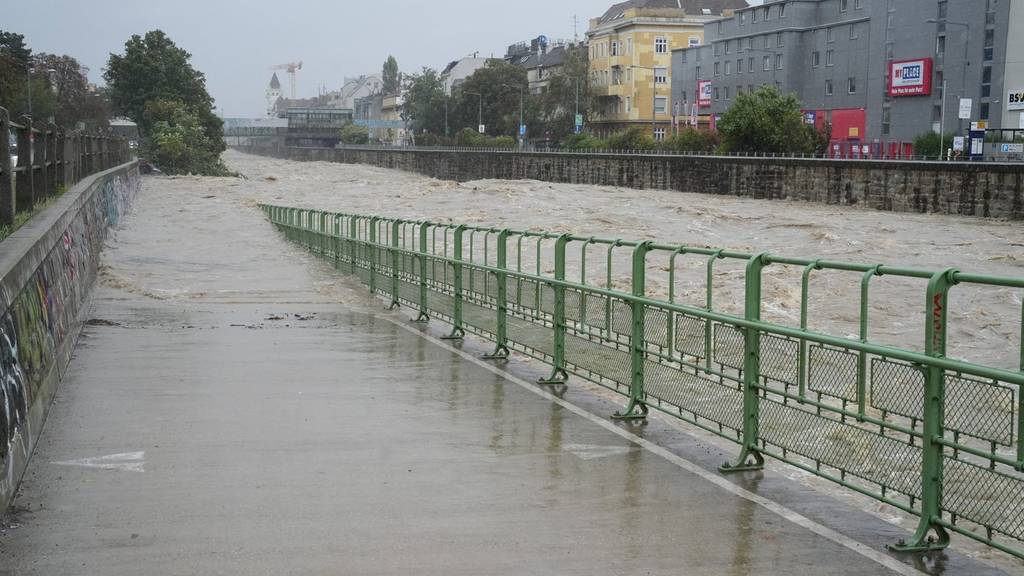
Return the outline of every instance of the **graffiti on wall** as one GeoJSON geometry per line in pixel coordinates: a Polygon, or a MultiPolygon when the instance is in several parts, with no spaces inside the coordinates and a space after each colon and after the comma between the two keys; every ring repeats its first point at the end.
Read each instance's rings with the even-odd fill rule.
{"type": "Polygon", "coordinates": [[[14,481],[11,463],[12,450],[20,449],[27,459],[32,431],[28,429],[30,408],[39,400],[39,392],[48,374],[55,368],[60,348],[76,331],[77,316],[88,294],[97,272],[100,251],[108,231],[117,225],[137,193],[140,183],[137,169],[110,175],[96,183],[76,216],[21,292],[8,299],[11,304],[0,315],[0,463],[5,474],[0,478],[0,495],[12,491],[14,481]]]}

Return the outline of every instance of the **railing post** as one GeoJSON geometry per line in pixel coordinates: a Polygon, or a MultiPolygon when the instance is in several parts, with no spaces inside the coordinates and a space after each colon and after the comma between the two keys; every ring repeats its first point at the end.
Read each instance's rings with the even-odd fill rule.
{"type": "Polygon", "coordinates": [[[370,218],[369,233],[370,259],[370,271],[368,281],[371,294],[375,294],[376,290],[376,278],[379,262],[378,230],[377,228],[380,218],[375,216],[370,218]]]}
{"type": "MultiPolygon", "coordinates": [[[[757,446],[759,431],[759,409],[760,397],[758,391],[760,372],[759,368],[760,354],[760,332],[754,328],[744,328],[744,367],[742,375],[743,385],[743,413],[742,448],[740,454],[734,463],[726,463],[719,468],[724,473],[762,469],[764,460],[757,446]]],[[[767,253],[760,253],[750,258],[747,264],[745,275],[745,320],[756,322],[760,320],[762,283],[762,272],[767,259],[767,253]]]]}
{"type": "MultiPolygon", "coordinates": [[[[916,552],[943,549],[949,545],[949,534],[941,525],[942,507],[943,446],[940,442],[944,427],[944,410],[945,374],[942,368],[930,364],[926,369],[926,379],[923,402],[921,493],[921,507],[919,524],[910,542],[900,541],[890,548],[900,551],[916,552]]],[[[928,284],[926,302],[925,355],[936,358],[946,357],[947,327],[948,291],[956,284],[957,269],[948,269],[934,274],[928,284]]]]}
{"type": "Polygon", "coordinates": [[[452,262],[453,268],[453,328],[450,334],[441,338],[448,340],[460,340],[464,338],[465,332],[463,328],[462,307],[462,293],[463,289],[462,285],[463,269],[462,265],[463,255],[463,236],[466,225],[459,225],[453,230],[454,254],[454,258],[452,262]]]}
{"type": "MultiPolygon", "coordinates": [[[[645,336],[645,305],[635,298],[631,303],[631,309],[633,318],[631,340],[631,369],[630,398],[629,403],[624,410],[613,415],[613,419],[628,420],[644,420],[647,416],[648,410],[644,388],[645,336]]],[[[646,270],[646,257],[650,249],[650,241],[639,243],[633,251],[632,272],[632,295],[638,298],[643,298],[646,294],[645,280],[646,270]]]]}
{"type": "Polygon", "coordinates": [[[18,147],[18,166],[23,169],[16,175],[16,188],[15,211],[30,211],[34,205],[34,177],[32,163],[32,119],[28,116],[20,116],[19,122],[22,126],[17,135],[18,147]]]}
{"type": "MultiPolygon", "coordinates": [[[[565,309],[565,287],[561,282],[565,281],[566,258],[566,248],[570,238],[568,234],[563,234],[556,239],[555,248],[555,279],[559,282],[552,285],[554,295],[553,328],[554,349],[552,373],[546,378],[537,382],[543,385],[554,385],[563,384],[569,379],[565,366],[565,338],[566,332],[565,309]]],[[[538,309],[542,309],[543,295],[543,288],[538,299],[538,309]]]]}
{"type": "Polygon", "coordinates": [[[495,360],[508,358],[510,352],[507,346],[507,242],[509,234],[509,229],[503,229],[497,234],[497,255],[496,267],[497,299],[496,306],[497,310],[496,327],[496,347],[491,353],[484,356],[485,359],[491,359],[495,360]]]}
{"type": "Polygon", "coordinates": [[[392,265],[391,284],[391,298],[390,309],[398,308],[400,305],[399,301],[400,289],[399,271],[401,258],[400,249],[400,229],[403,221],[396,219],[391,221],[391,261],[392,265]]]}
{"type": "Polygon", "coordinates": [[[47,163],[44,169],[46,176],[46,192],[47,196],[52,197],[56,196],[58,186],[57,181],[58,158],[57,154],[58,128],[54,123],[50,122],[47,126],[46,153],[46,159],[47,163]]]}
{"type": "Polygon", "coordinates": [[[4,162],[0,180],[0,225],[13,225],[15,213],[15,201],[13,187],[14,176],[10,164],[10,148],[9,143],[10,125],[9,112],[0,106],[0,161],[4,162]]]}
{"type": "Polygon", "coordinates": [[[350,272],[352,274],[356,274],[356,263],[357,255],[360,245],[358,241],[358,225],[359,217],[354,215],[350,217],[349,226],[349,236],[350,240],[347,248],[349,256],[350,272]]]}
{"type": "Polygon", "coordinates": [[[428,303],[427,267],[428,228],[433,225],[424,221],[419,223],[418,252],[417,257],[419,264],[419,312],[416,322],[424,323],[429,322],[428,303]]]}

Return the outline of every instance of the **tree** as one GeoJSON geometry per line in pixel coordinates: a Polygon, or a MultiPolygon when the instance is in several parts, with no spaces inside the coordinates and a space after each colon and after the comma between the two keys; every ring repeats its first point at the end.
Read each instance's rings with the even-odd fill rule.
{"type": "Polygon", "coordinates": [[[190,173],[212,175],[228,175],[227,170],[220,161],[218,148],[211,143],[199,117],[182,101],[158,99],[148,102],[144,114],[144,121],[149,128],[146,132],[143,142],[143,151],[145,155],[169,174],[190,173]]]}
{"type": "Polygon", "coordinates": [[[397,61],[393,56],[389,55],[383,66],[382,76],[383,88],[383,94],[388,95],[394,95],[399,93],[401,85],[400,75],[397,61]]]}
{"type": "Polygon", "coordinates": [[[768,85],[755,91],[737,95],[733,105],[723,115],[717,125],[723,139],[722,146],[725,151],[734,152],[809,153],[816,152],[819,138],[813,126],[804,123],[800,103],[793,94],[782,96],[775,87],[768,85]]]}
{"type": "Polygon", "coordinates": [[[366,144],[369,142],[369,134],[368,130],[365,126],[361,126],[351,123],[344,126],[340,132],[340,138],[342,143],[355,145],[366,144]]]}
{"type": "Polygon", "coordinates": [[[414,134],[425,134],[444,135],[445,129],[445,116],[446,96],[443,83],[436,70],[424,67],[420,74],[407,76],[406,89],[402,111],[402,117],[410,126],[414,134]]]}
{"type": "MultiPolygon", "coordinates": [[[[37,74],[30,74],[32,52],[25,44],[23,35],[11,32],[0,31],[0,105],[8,110],[13,119],[29,113],[28,98],[28,83],[31,82],[34,95],[38,93],[41,110],[48,110],[45,101],[47,87],[44,79],[37,74]]],[[[35,98],[33,98],[33,112],[36,112],[35,98]]]]}
{"type": "MultiPolygon", "coordinates": [[[[166,34],[159,30],[154,30],[141,37],[135,34],[126,42],[124,55],[111,54],[104,75],[115,111],[128,117],[138,124],[144,136],[154,129],[152,116],[146,113],[150,103],[161,101],[179,102],[190,117],[195,118],[204,135],[201,143],[209,148],[196,157],[203,158],[208,154],[219,155],[225,148],[223,137],[223,122],[214,113],[214,100],[206,90],[205,76],[190,65],[190,53],[176,46],[166,34]]],[[[210,165],[206,163],[189,168],[193,173],[202,174],[210,165]]],[[[213,172],[218,174],[225,172],[222,165],[217,165],[213,172]]]]}
{"type": "Polygon", "coordinates": [[[104,128],[109,125],[109,110],[104,93],[90,88],[87,76],[89,70],[71,56],[41,53],[33,58],[34,65],[37,70],[45,71],[47,77],[49,90],[53,92],[55,103],[54,115],[56,125],[67,127],[75,127],[79,122],[89,129],[104,128]]]}
{"type": "Polygon", "coordinates": [[[592,101],[595,97],[591,90],[588,74],[587,51],[577,48],[569,47],[560,71],[551,76],[545,91],[540,97],[540,116],[541,128],[554,139],[562,140],[574,132],[576,110],[586,118],[594,107],[592,101]]]}
{"type": "Polygon", "coordinates": [[[498,60],[490,60],[486,66],[477,70],[462,83],[453,93],[449,108],[449,121],[454,129],[466,127],[477,129],[481,101],[476,94],[482,94],[483,113],[482,120],[488,134],[514,136],[518,134],[521,89],[525,107],[523,120],[530,126],[537,117],[535,102],[529,92],[526,71],[521,67],[498,60]]]}

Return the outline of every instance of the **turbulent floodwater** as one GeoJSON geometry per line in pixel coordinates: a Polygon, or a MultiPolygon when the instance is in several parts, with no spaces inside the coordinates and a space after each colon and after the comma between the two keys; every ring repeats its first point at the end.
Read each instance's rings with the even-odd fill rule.
{"type": "MultiPolygon", "coordinates": [[[[534,230],[631,240],[646,239],[667,243],[872,264],[886,264],[935,270],[952,267],[967,272],[1017,277],[1024,276],[1024,226],[1014,222],[953,216],[884,213],[862,208],[599,186],[492,180],[455,183],[404,172],[367,166],[319,162],[299,163],[227,151],[224,159],[247,179],[186,178],[190,192],[235,202],[250,210],[258,201],[351,213],[534,230]]],[[[951,298],[949,355],[1011,369],[1018,369],[1022,292],[1008,289],[957,287],[951,298]]],[[[916,350],[922,349],[925,315],[925,282],[882,277],[871,280],[870,340],[916,350]]],[[[809,327],[842,336],[857,336],[861,274],[823,272],[812,275],[809,304],[809,327]]],[[[799,324],[801,268],[772,266],[765,271],[764,318],[789,325],[799,324]]],[[[714,281],[715,308],[727,312],[742,313],[743,263],[719,261],[714,281]]],[[[705,258],[682,258],[677,262],[676,300],[702,306],[705,295],[705,258]]],[[[648,288],[651,295],[666,297],[668,257],[650,259],[648,288]]],[[[607,274],[604,249],[587,252],[588,281],[604,285],[607,274]]],[[[612,286],[629,289],[628,249],[616,250],[612,270],[612,286]]],[[[578,274],[579,257],[570,258],[569,275],[578,274]]],[[[550,272],[551,264],[544,255],[541,271],[550,272]]],[[[532,255],[525,255],[524,262],[532,267],[532,255]]]]}

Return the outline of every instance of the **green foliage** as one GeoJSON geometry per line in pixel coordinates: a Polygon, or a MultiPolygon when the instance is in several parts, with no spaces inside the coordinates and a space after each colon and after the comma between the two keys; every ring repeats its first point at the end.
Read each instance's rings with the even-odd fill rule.
{"type": "Polygon", "coordinates": [[[737,95],[734,103],[725,113],[717,125],[722,137],[722,149],[728,152],[800,153],[814,153],[819,145],[819,138],[813,126],[804,124],[800,103],[793,94],[782,96],[774,86],[764,86],[752,93],[748,92],[737,95]]]}
{"type": "Polygon", "coordinates": [[[443,84],[436,70],[424,67],[421,73],[407,78],[406,90],[402,112],[402,118],[407,121],[416,137],[417,143],[421,143],[423,134],[438,136],[444,135],[445,129],[445,114],[446,98],[443,84]]]}
{"type": "Polygon", "coordinates": [[[516,144],[516,140],[509,136],[504,136],[492,137],[482,134],[470,128],[464,128],[457,133],[454,140],[454,145],[466,147],[491,148],[514,148],[516,144]]]}
{"type": "MultiPolygon", "coordinates": [[[[148,146],[149,150],[165,152],[165,158],[174,160],[175,166],[171,171],[199,174],[221,175],[226,171],[219,161],[211,161],[225,149],[222,120],[214,114],[213,99],[206,90],[204,75],[191,66],[189,53],[175,45],[173,41],[160,30],[154,30],[141,37],[135,34],[126,42],[124,55],[111,54],[104,76],[108,84],[109,95],[116,111],[125,115],[138,124],[147,142],[157,146],[148,146]],[[168,112],[167,103],[176,103],[182,110],[169,118],[162,114],[153,114],[150,108],[156,102],[155,109],[168,112]],[[174,153],[183,140],[190,146],[201,145],[203,150],[190,150],[181,154],[174,153]],[[196,128],[202,132],[202,138],[198,138],[192,133],[196,128]],[[167,122],[158,128],[157,121],[167,122]]],[[[163,169],[158,159],[152,158],[163,169]]]]}
{"type": "MultiPolygon", "coordinates": [[[[498,60],[490,60],[486,66],[477,70],[462,83],[454,92],[449,104],[449,123],[454,128],[477,128],[481,102],[477,94],[483,94],[482,122],[486,127],[487,134],[517,136],[520,114],[520,96],[522,87],[524,110],[524,120],[529,127],[537,117],[536,104],[529,93],[526,72],[524,68],[498,60]]],[[[530,134],[538,134],[535,130],[530,134]]]]}
{"type": "Polygon", "coordinates": [[[605,141],[585,133],[579,134],[571,134],[565,137],[561,141],[561,148],[576,150],[597,149],[601,149],[606,147],[605,141]]]}
{"type": "Polygon", "coordinates": [[[913,143],[914,149],[914,154],[935,157],[945,155],[943,148],[947,149],[952,148],[954,134],[948,134],[940,139],[939,133],[933,131],[929,131],[916,136],[913,143]]]}
{"type": "Polygon", "coordinates": [[[220,149],[210,141],[199,118],[182,101],[161,99],[149,102],[144,113],[145,122],[149,128],[144,135],[143,146],[143,154],[168,174],[181,174],[188,173],[219,176],[231,175],[220,160],[220,149]]]}
{"type": "Polygon", "coordinates": [[[677,152],[708,153],[716,152],[721,143],[721,139],[718,133],[709,131],[699,130],[690,127],[686,127],[681,130],[678,135],[673,136],[660,143],[660,148],[677,152]]]}
{"type": "Polygon", "coordinates": [[[383,92],[386,95],[391,95],[398,94],[400,89],[400,75],[397,61],[393,56],[389,55],[383,66],[382,72],[383,92]]]}
{"type": "Polygon", "coordinates": [[[550,75],[546,89],[539,97],[539,129],[554,140],[562,140],[573,135],[577,108],[586,120],[589,110],[595,109],[596,96],[591,89],[591,84],[588,79],[588,64],[586,50],[567,48],[568,52],[565,61],[558,72],[544,71],[550,75]]]}
{"type": "Polygon", "coordinates": [[[369,142],[369,130],[365,127],[351,123],[344,126],[340,132],[341,143],[357,145],[366,144],[369,142]]]}
{"type": "Polygon", "coordinates": [[[633,127],[624,131],[616,133],[608,137],[606,141],[606,147],[613,150],[650,150],[656,147],[655,142],[646,132],[645,128],[637,127],[633,127]]]}

